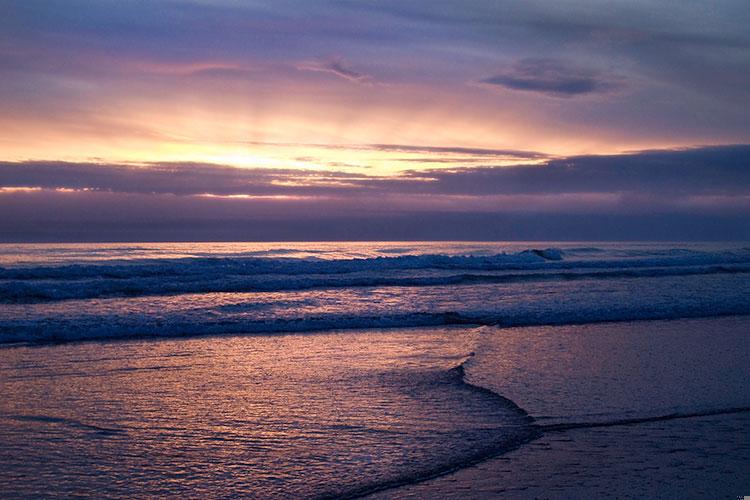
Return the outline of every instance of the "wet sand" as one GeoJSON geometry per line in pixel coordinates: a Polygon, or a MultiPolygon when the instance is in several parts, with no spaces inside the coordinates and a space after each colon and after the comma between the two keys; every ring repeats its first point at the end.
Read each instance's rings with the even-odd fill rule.
{"type": "Polygon", "coordinates": [[[373,498],[585,498],[737,498],[750,491],[750,413],[684,419],[627,426],[572,430],[561,433],[550,433],[535,441],[495,459],[419,484],[376,494],[373,498]]]}
{"type": "Polygon", "coordinates": [[[373,498],[735,498],[750,493],[750,391],[748,373],[750,321],[747,317],[501,330],[486,331],[479,341],[476,359],[469,365],[468,380],[485,385],[511,399],[534,416],[543,430],[541,438],[496,458],[426,482],[376,494],[373,498]],[[655,418],[659,420],[622,425],[617,419],[655,418]],[[711,416],[688,416],[698,412],[730,412],[711,416]]]}

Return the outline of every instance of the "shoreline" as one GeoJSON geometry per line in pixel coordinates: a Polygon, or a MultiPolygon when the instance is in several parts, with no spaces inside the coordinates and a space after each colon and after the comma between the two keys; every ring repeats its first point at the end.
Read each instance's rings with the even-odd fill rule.
{"type": "Polygon", "coordinates": [[[640,425],[619,427],[618,431],[589,428],[571,429],[567,432],[544,435],[515,450],[451,473],[419,483],[365,496],[371,499],[394,499],[443,498],[449,499],[516,498],[733,498],[748,490],[750,483],[745,472],[750,453],[747,445],[739,448],[732,442],[736,433],[750,431],[750,414],[744,413],[688,418],[640,425]],[[659,449],[654,440],[666,440],[674,443],[671,448],[659,449]],[[713,436],[714,442],[700,441],[706,431],[713,436]]]}
{"type": "MultiPolygon", "coordinates": [[[[750,478],[745,479],[746,464],[750,462],[750,441],[737,438],[750,432],[750,404],[719,406],[714,383],[719,383],[724,391],[735,391],[734,400],[750,403],[750,390],[741,375],[730,379],[719,373],[712,382],[704,377],[713,370],[693,370],[690,356],[682,360],[682,349],[704,352],[712,369],[748,353],[747,317],[724,319],[699,319],[676,322],[654,322],[648,330],[617,324],[586,326],[565,338],[563,327],[529,329],[524,337],[509,329],[484,333],[484,360],[472,361],[470,377],[495,384],[509,384],[508,392],[498,391],[499,385],[492,386],[493,391],[512,397],[536,418],[533,424],[539,432],[537,438],[512,451],[440,477],[370,496],[370,498],[467,498],[508,497],[514,498],[671,497],[694,497],[738,495],[750,488],[750,478]],[[599,368],[593,372],[584,367],[569,371],[568,363],[599,366],[596,360],[560,355],[555,357],[556,377],[583,379],[582,373],[598,373],[607,392],[600,392],[597,380],[589,379],[583,386],[587,392],[571,404],[583,415],[596,415],[596,409],[617,408],[632,398],[628,393],[642,391],[640,417],[613,417],[608,410],[593,419],[568,414],[566,409],[556,416],[548,410],[567,398],[556,392],[561,386],[546,386],[541,379],[534,387],[543,394],[536,398],[524,384],[516,386],[512,376],[508,379],[503,368],[491,378],[482,378],[482,369],[501,352],[512,357],[518,348],[531,360],[544,359],[545,348],[556,348],[557,341],[566,346],[582,343],[584,352],[595,352],[606,358],[607,350],[614,350],[623,359],[633,361],[602,375],[599,368]],[[699,408],[693,411],[670,411],[659,414],[656,408],[677,404],[699,408]],[[691,391],[698,396],[692,402],[683,400],[682,393],[691,391]],[[654,369],[665,371],[661,380],[649,377],[654,369]],[[539,342],[547,345],[530,353],[526,348],[539,342]],[[646,372],[644,377],[628,374],[632,370],[646,372]],[[697,349],[700,345],[711,346],[709,351],[697,349]],[[586,401],[589,407],[576,407],[586,401]],[[602,349],[591,351],[595,344],[602,349]]],[[[535,361],[528,361],[529,374],[517,376],[519,381],[534,377],[535,361]]],[[[511,359],[514,372],[526,369],[511,359]]],[[[544,363],[539,372],[547,371],[544,363]]]]}
{"type": "MultiPolygon", "coordinates": [[[[425,456],[427,462],[409,461],[385,475],[362,476],[362,487],[353,482],[338,490],[333,476],[321,476],[328,486],[310,492],[311,496],[408,498],[415,490],[419,496],[483,495],[509,477],[501,469],[531,462],[540,467],[556,456],[539,450],[557,445],[568,451],[556,458],[578,471],[563,459],[576,456],[582,470],[595,477],[603,461],[585,462],[605,449],[615,455],[611,466],[633,476],[627,451],[632,437],[621,443],[619,436],[641,436],[645,449],[654,448],[658,457],[670,452],[670,433],[688,432],[679,449],[690,449],[694,434],[708,436],[704,421],[736,426],[727,436],[748,430],[750,393],[742,371],[727,379],[727,367],[742,367],[733,361],[747,351],[747,316],[513,328],[454,326],[367,330],[357,333],[345,330],[308,334],[211,336],[199,338],[158,338],[159,342],[137,339],[63,344],[64,350],[48,344],[4,351],[12,363],[2,372],[10,400],[1,409],[7,424],[20,431],[18,447],[42,438],[50,431],[61,432],[79,445],[86,429],[122,429],[121,433],[97,438],[141,442],[132,425],[144,418],[141,410],[124,421],[119,414],[98,414],[101,403],[87,395],[90,387],[124,386],[127,395],[135,390],[148,400],[169,391],[175,404],[194,403],[196,397],[180,394],[187,378],[203,386],[206,376],[215,380],[208,386],[217,399],[231,397],[225,404],[236,405],[234,398],[255,398],[260,387],[275,399],[281,383],[304,403],[309,399],[298,383],[309,384],[308,391],[321,391],[318,405],[340,418],[337,406],[357,395],[363,386],[381,389],[406,412],[423,411],[412,399],[419,398],[434,404],[431,394],[439,395],[443,405],[436,416],[426,413],[396,418],[390,425],[416,426],[425,434],[419,439],[387,427],[372,434],[368,427],[381,425],[376,398],[350,402],[356,418],[376,419],[359,432],[360,424],[332,431],[329,442],[339,452],[350,453],[335,443],[344,431],[379,446],[391,439],[407,439],[389,454],[374,454],[368,449],[362,457],[381,457],[370,464],[377,470],[395,456],[411,454],[421,446],[420,439],[430,439],[443,452],[425,456]],[[464,426],[466,418],[476,420],[485,436],[476,441],[467,440],[463,433],[444,434],[438,429],[451,422],[464,426]],[[22,391],[20,400],[11,394],[24,387],[61,391],[62,399],[30,398],[22,391]],[[63,412],[72,391],[83,391],[83,414],[77,406],[63,412]],[[373,373],[371,364],[390,351],[395,355],[382,369],[373,373]],[[257,378],[270,369],[278,375],[268,381],[257,378]],[[353,363],[365,370],[344,376],[353,363]],[[230,387],[238,382],[244,388],[233,397],[230,387]],[[318,366],[328,366],[331,371],[319,379],[318,366]],[[706,359],[703,367],[695,369],[694,359],[706,359]],[[492,423],[493,415],[502,415],[501,425],[492,423]],[[366,347],[368,354],[363,358],[357,350],[366,347]],[[341,392],[330,402],[330,391],[341,392]],[[423,367],[412,373],[414,362],[423,367]]],[[[326,419],[316,423],[314,413],[303,412],[295,425],[283,417],[278,423],[296,432],[314,423],[326,429],[326,419]]],[[[270,406],[264,398],[250,406],[257,412],[295,411],[296,406],[281,398],[281,406],[270,406]]],[[[222,439],[216,454],[243,450],[242,441],[222,439]]],[[[540,485],[554,486],[543,473],[523,477],[540,485]]],[[[732,443],[722,437],[718,456],[731,450],[732,443]]],[[[651,460],[649,452],[635,449],[636,461],[651,460]]],[[[208,413],[224,407],[209,398],[208,413]]],[[[243,422],[236,431],[253,432],[254,426],[243,422]]],[[[192,425],[176,414],[178,424],[168,428],[192,425]]],[[[530,487],[511,480],[507,488],[530,487]]],[[[212,440],[220,430],[212,430],[206,438],[212,440]]],[[[201,456],[214,456],[200,446],[201,456]]],[[[150,422],[142,432],[152,433],[150,422]]],[[[161,412],[148,418],[162,418],[161,412]]]]}

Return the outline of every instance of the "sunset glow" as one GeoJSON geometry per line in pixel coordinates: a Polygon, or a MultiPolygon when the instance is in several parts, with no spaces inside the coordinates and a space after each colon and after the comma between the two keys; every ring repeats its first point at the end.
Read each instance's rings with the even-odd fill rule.
{"type": "MultiPolygon", "coordinates": [[[[438,1],[427,10],[412,2],[308,2],[160,1],[152,3],[76,0],[69,2],[15,2],[0,22],[0,176],[0,208],[20,215],[36,204],[32,219],[48,219],[34,201],[9,198],[37,189],[77,194],[78,206],[118,205],[117,196],[137,192],[159,206],[175,204],[195,215],[206,216],[203,206],[186,206],[187,195],[229,201],[310,202],[303,215],[410,213],[537,211],[629,213],[632,199],[666,212],[713,211],[748,205],[736,188],[745,181],[746,171],[734,167],[750,138],[747,104],[750,69],[744,5],[730,3],[721,9],[705,9],[699,3],[676,10],[643,2],[614,2],[606,9],[590,9],[585,1],[571,0],[555,6],[533,2],[438,1]],[[683,170],[685,161],[693,165],[685,175],[697,181],[686,191],[653,192],[651,175],[663,180],[683,170]],[[589,175],[605,180],[622,170],[621,161],[640,169],[592,190],[589,175]],[[703,185],[692,175],[726,169],[725,183],[703,185]],[[578,180],[559,187],[556,179],[581,171],[581,161],[599,164],[578,180]],[[485,177],[529,178],[510,189],[507,181],[488,189],[485,177]],[[655,149],[670,157],[668,164],[650,156],[655,149]],[[82,178],[71,171],[99,166],[82,178]],[[101,183],[114,172],[119,181],[101,183]]],[[[73,219],[86,218],[68,199],[60,202],[73,219]]],[[[276,215],[286,220],[299,209],[289,205],[276,215]]],[[[247,205],[247,217],[258,217],[257,207],[247,205]]],[[[129,209],[118,212],[127,221],[129,209]]]]}

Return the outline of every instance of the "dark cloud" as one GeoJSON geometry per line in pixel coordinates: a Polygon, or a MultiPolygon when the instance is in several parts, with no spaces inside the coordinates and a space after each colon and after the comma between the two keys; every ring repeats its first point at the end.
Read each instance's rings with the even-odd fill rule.
{"type": "Polygon", "coordinates": [[[398,178],[309,170],[247,169],[196,163],[157,163],[145,166],[50,162],[0,162],[0,241],[77,240],[156,240],[415,239],[750,239],[750,144],[681,150],[647,151],[615,156],[584,156],[550,159],[545,164],[407,172],[398,178]],[[41,188],[33,192],[16,188],[41,188]]]}
{"type": "Polygon", "coordinates": [[[365,177],[356,174],[307,170],[264,169],[260,168],[246,169],[219,165],[195,163],[154,163],[143,166],[115,164],[54,162],[0,162],[0,187],[38,187],[44,189],[63,189],[126,193],[186,195],[211,194],[221,196],[237,195],[260,196],[290,195],[303,196],[320,196],[332,191],[343,191],[342,186],[362,181],[365,177]]]}
{"type": "Polygon", "coordinates": [[[536,92],[557,97],[567,97],[608,92],[616,87],[612,77],[608,78],[599,73],[589,70],[578,68],[570,63],[548,59],[524,59],[517,62],[511,67],[489,78],[483,80],[479,83],[496,86],[512,90],[536,92]]]}
{"type": "Polygon", "coordinates": [[[370,78],[369,76],[346,67],[340,62],[334,62],[327,65],[326,69],[337,76],[350,80],[350,81],[361,82],[370,78]]]}
{"type": "Polygon", "coordinates": [[[719,194],[750,195],[750,145],[735,145],[673,150],[646,151],[620,155],[601,156],[593,155],[554,159],[541,166],[522,166],[495,168],[474,168],[446,171],[415,172],[414,175],[433,177],[441,192],[456,194],[467,193],[488,195],[493,194],[618,193],[635,193],[669,197],[673,196],[719,194]]]}
{"type": "MultiPolygon", "coordinates": [[[[698,196],[750,196],[750,145],[736,145],[677,150],[644,151],[621,155],[601,156],[593,155],[551,159],[540,165],[494,166],[410,171],[396,178],[332,171],[256,168],[249,169],[198,163],[156,163],[143,166],[89,163],[41,162],[0,162],[0,187],[18,188],[66,189],[124,193],[187,195],[218,195],[335,197],[356,199],[365,193],[391,196],[412,195],[458,196],[559,195],[628,193],[648,198],[698,196]]],[[[402,145],[393,147],[408,151],[466,151],[465,148],[430,148],[402,145]]],[[[470,150],[479,153],[499,154],[494,150],[470,150]]]]}

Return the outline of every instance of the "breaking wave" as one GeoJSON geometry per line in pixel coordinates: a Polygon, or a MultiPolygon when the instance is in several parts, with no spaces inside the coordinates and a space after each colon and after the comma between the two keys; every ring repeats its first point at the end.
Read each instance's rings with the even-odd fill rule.
{"type": "Polygon", "coordinates": [[[513,326],[679,318],[750,314],[750,247],[708,249],[632,246],[543,248],[482,255],[457,255],[462,247],[446,245],[442,254],[420,254],[417,247],[386,249],[395,252],[411,251],[404,255],[391,255],[380,248],[367,258],[345,258],[306,250],[308,257],[290,257],[291,249],[265,257],[245,253],[162,258],[100,259],[106,252],[79,253],[73,262],[62,263],[46,256],[35,263],[20,262],[0,268],[0,343],[230,334],[255,334],[342,329],[385,328],[466,324],[513,326]]]}
{"type": "Polygon", "coordinates": [[[54,266],[28,266],[0,268],[0,303],[28,303],[78,299],[202,293],[237,293],[361,287],[417,287],[566,280],[604,280],[608,279],[746,273],[750,273],[750,249],[720,252],[700,252],[678,249],[641,255],[604,259],[579,257],[598,249],[586,248],[574,249],[578,258],[566,259],[564,251],[556,248],[532,249],[512,254],[497,254],[488,256],[420,255],[331,260],[321,259],[239,257],[164,259],[148,259],[129,261],[110,261],[54,266]]]}

